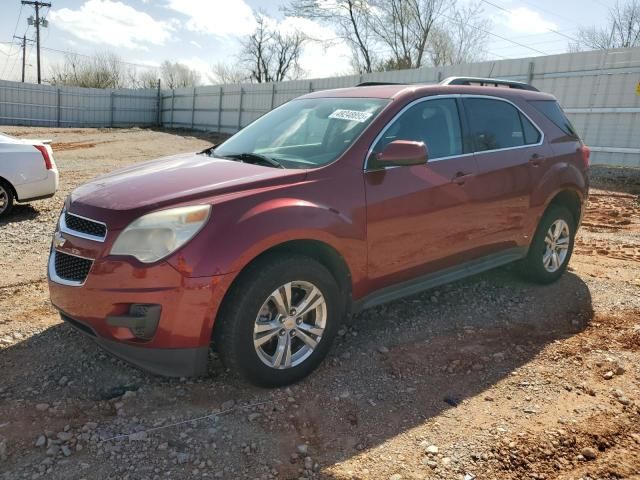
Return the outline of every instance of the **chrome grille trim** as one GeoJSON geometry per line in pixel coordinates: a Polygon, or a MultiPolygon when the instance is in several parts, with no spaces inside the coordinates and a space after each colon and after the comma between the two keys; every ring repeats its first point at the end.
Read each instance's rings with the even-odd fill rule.
{"type": "Polygon", "coordinates": [[[61,214],[59,222],[59,230],[64,233],[80,238],[98,242],[104,242],[107,234],[107,227],[105,223],[92,219],[68,212],[65,207],[61,214]],[[69,227],[66,222],[66,217],[67,215],[78,218],[84,221],[93,223],[104,227],[104,236],[99,236],[76,230],[69,227]]]}
{"type": "MultiPolygon", "coordinates": [[[[56,283],[69,286],[73,286],[78,287],[84,285],[88,277],[88,273],[82,281],[76,281],[65,279],[59,276],[56,271],[56,260],[57,250],[52,248],[50,253],[48,265],[48,275],[50,280],[56,283]]],[[[91,261],[91,265],[89,268],[89,273],[93,265],[94,260],[84,257],[77,255],[73,255],[69,253],[65,252],[59,252],[66,255],[75,257],[91,261]]]]}

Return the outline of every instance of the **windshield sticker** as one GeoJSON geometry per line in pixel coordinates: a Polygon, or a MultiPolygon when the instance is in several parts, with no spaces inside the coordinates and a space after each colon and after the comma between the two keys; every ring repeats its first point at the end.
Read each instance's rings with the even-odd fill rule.
{"type": "Polygon", "coordinates": [[[359,122],[360,123],[366,122],[372,115],[372,113],[368,112],[349,110],[342,109],[338,109],[331,113],[328,118],[359,122]]]}

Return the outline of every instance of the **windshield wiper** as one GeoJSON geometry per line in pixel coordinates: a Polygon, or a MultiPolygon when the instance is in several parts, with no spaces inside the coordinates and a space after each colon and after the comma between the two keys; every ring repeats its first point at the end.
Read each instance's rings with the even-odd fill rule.
{"type": "Polygon", "coordinates": [[[285,168],[282,163],[274,159],[260,154],[252,153],[242,153],[222,155],[221,158],[232,159],[238,160],[249,163],[265,163],[273,167],[278,168],[285,168]]]}

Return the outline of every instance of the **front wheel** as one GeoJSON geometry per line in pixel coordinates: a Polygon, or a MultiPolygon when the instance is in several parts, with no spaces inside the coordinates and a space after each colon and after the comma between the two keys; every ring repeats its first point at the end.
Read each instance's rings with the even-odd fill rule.
{"type": "Polygon", "coordinates": [[[576,221],[570,211],[566,207],[551,205],[543,216],[531,243],[527,257],[521,263],[520,270],[524,277],[538,283],[547,284],[557,280],[566,271],[573,249],[576,230],[576,221]]]}
{"type": "Polygon", "coordinates": [[[328,352],[331,342],[337,331],[342,315],[339,289],[331,273],[321,264],[309,257],[295,256],[276,257],[259,261],[245,272],[230,293],[216,323],[214,340],[224,364],[253,383],[262,386],[280,386],[298,381],[315,369],[328,352]]]}

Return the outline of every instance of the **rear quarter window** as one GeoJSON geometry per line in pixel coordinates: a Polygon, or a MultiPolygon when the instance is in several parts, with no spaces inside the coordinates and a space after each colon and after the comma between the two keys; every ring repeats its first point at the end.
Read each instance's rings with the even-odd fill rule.
{"type": "Polygon", "coordinates": [[[552,100],[544,101],[530,101],[529,103],[544,115],[566,134],[570,136],[577,136],[575,129],[557,102],[552,100]]]}

